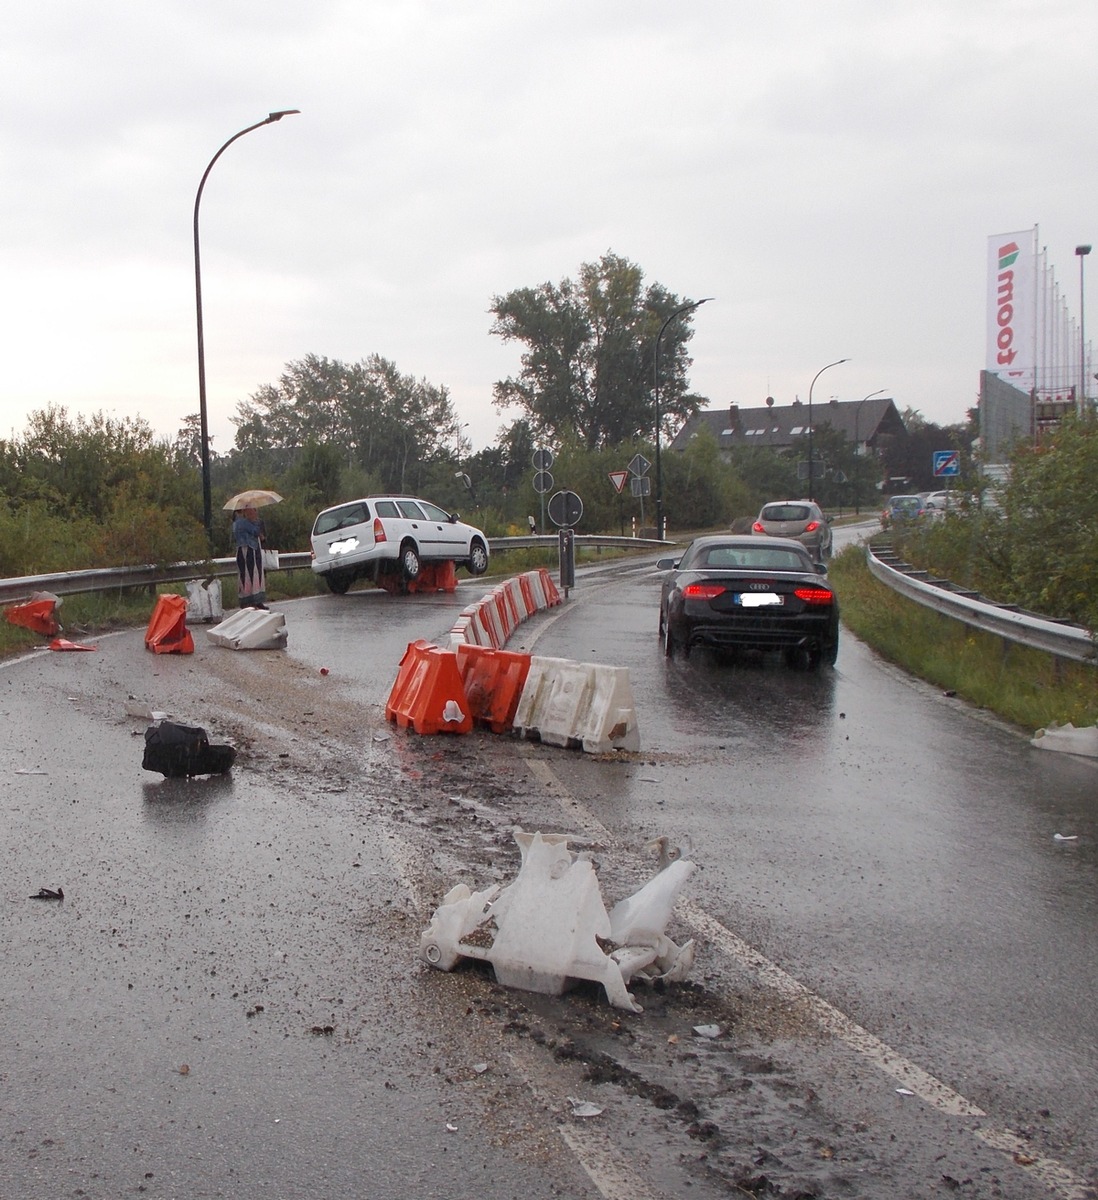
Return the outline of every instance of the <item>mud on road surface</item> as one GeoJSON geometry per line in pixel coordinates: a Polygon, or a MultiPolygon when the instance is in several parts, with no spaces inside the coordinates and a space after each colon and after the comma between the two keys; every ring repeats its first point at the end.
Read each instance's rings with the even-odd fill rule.
{"type": "MultiPolygon", "coordinates": [[[[98,655],[43,655],[3,667],[0,700],[10,737],[2,754],[4,1027],[0,1035],[0,1196],[177,1196],[663,1196],[889,1197],[905,1196],[1038,1197],[1050,1193],[1021,1166],[972,1138],[973,1121],[945,1120],[823,1034],[811,1015],[701,944],[690,981],[635,991],[644,1014],[618,1012],[589,984],[557,998],[504,990],[480,964],[438,973],[417,959],[418,937],[443,895],[458,881],[477,889],[512,880],[520,864],[514,830],[568,833],[593,854],[607,904],[637,889],[656,868],[643,846],[609,844],[574,826],[547,776],[559,751],[478,732],[464,738],[422,737],[397,728],[350,683],[282,654],[203,650],[193,659],[148,659],[136,633],[103,641],[98,655]],[[126,715],[127,702],[165,710],[239,750],[231,777],[169,782],[139,770],[144,722],[126,715]],[[63,885],[64,901],[28,904],[31,892],[63,885]],[[576,1117],[574,1100],[595,1105],[598,1116],[576,1117]]],[[[681,944],[691,932],[675,923],[667,932],[681,944]]],[[[621,764],[610,755],[593,769],[614,772],[621,764]]]]}

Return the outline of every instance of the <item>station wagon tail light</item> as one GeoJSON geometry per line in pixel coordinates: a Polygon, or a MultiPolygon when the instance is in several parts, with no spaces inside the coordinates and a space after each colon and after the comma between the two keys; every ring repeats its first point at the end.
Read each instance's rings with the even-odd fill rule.
{"type": "Polygon", "coordinates": [[[806,533],[812,532],[820,528],[820,522],[816,520],[812,520],[806,524],[805,529],[806,533]]]}
{"type": "Polygon", "coordinates": [[[687,585],[683,590],[683,598],[711,600],[721,595],[727,590],[723,584],[715,583],[697,583],[687,585]]]}
{"type": "Polygon", "coordinates": [[[752,526],[753,532],[761,534],[765,533],[765,529],[762,522],[757,519],[752,526]]]}
{"type": "Polygon", "coordinates": [[[797,598],[810,605],[829,605],[833,603],[833,593],[825,588],[809,587],[796,587],[794,593],[797,598]]]}
{"type": "Polygon", "coordinates": [[[385,542],[387,540],[384,526],[380,518],[375,517],[373,524],[373,534],[375,543],[385,542]]]}

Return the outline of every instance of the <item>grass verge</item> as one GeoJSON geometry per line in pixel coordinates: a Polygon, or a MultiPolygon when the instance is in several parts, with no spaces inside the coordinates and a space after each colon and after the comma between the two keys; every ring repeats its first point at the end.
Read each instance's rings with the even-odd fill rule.
{"type": "Polygon", "coordinates": [[[843,622],[856,636],[889,661],[919,677],[1029,731],[1069,721],[1078,727],[1098,723],[1098,668],[1061,659],[970,628],[903,598],[873,577],[866,566],[864,548],[849,547],[831,561],[828,576],[839,592],[843,622]]]}

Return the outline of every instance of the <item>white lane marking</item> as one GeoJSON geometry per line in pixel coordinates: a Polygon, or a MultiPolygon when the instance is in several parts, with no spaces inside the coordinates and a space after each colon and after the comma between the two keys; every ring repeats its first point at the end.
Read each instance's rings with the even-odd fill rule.
{"type": "MultiPolygon", "coordinates": [[[[822,1028],[932,1107],[948,1115],[984,1119],[988,1113],[908,1059],[813,992],[689,900],[680,898],[675,910],[698,933],[785,998],[804,1005],[822,1028]]],[[[999,1126],[974,1126],[971,1132],[990,1147],[1010,1155],[1021,1169],[1038,1179],[1061,1200],[1093,1200],[1094,1192],[1086,1181],[1053,1158],[1037,1154],[1030,1145],[999,1126]]],[[[614,835],[572,795],[547,762],[526,758],[527,766],[554,795],[570,818],[582,822],[586,833],[609,845],[615,841],[614,835]]]]}
{"type": "MultiPolygon", "coordinates": [[[[632,1170],[610,1137],[593,1120],[582,1120],[565,1117],[557,1123],[556,1130],[594,1186],[605,1200],[658,1200],[657,1196],[643,1179],[632,1170]]],[[[512,1051],[509,1056],[516,1070],[536,1100],[551,1114],[559,1108],[563,1088],[547,1079],[547,1063],[536,1060],[522,1051],[512,1051]]]]}

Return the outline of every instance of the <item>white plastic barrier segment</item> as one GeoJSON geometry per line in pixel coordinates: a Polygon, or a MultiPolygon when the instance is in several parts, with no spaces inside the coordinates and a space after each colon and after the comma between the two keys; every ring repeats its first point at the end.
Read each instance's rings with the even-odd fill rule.
{"type": "Polygon", "coordinates": [[[207,631],[207,637],[212,643],[234,650],[263,649],[284,649],[288,639],[284,615],[280,613],[248,608],[244,608],[207,631]]]}
{"type": "Polygon", "coordinates": [[[1075,727],[1070,721],[1061,726],[1054,725],[1038,730],[1029,744],[1037,748],[1063,752],[1091,758],[1098,757],[1098,727],[1075,727]]]}
{"type": "Polygon", "coordinates": [[[193,623],[220,622],[223,618],[222,583],[220,578],[215,577],[205,580],[191,580],[186,583],[187,599],[186,621],[193,623]]]}
{"type": "Polygon", "coordinates": [[[695,865],[682,859],[657,873],[636,895],[618,903],[608,916],[590,858],[570,852],[565,835],[515,832],[523,858],[519,873],[512,885],[475,893],[462,884],[449,891],[421,937],[420,951],[428,964],[450,971],[462,956],[488,961],[501,985],[557,996],[581,978],[601,983],[612,1006],[635,1012],[643,1011],[626,986],[632,978],[682,980],[694,961],[693,941],[680,949],[664,932],[680,889],[695,865]],[[618,943],[610,954],[603,948],[610,939],[618,943]]]}
{"type": "Polygon", "coordinates": [[[532,656],[529,673],[517,706],[513,727],[521,736],[553,745],[582,749],[590,753],[604,753],[614,750],[640,750],[640,735],[627,668],[581,663],[563,659],[532,656]]]}

